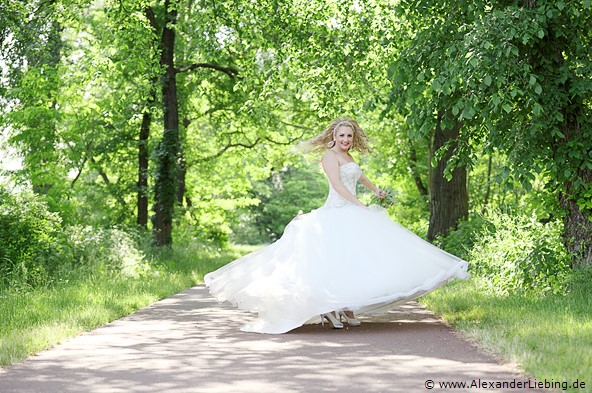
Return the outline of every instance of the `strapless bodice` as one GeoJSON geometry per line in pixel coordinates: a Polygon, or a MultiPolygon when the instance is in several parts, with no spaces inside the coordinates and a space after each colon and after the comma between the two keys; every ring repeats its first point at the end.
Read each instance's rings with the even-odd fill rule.
{"type": "MultiPolygon", "coordinates": [[[[342,183],[355,197],[356,191],[357,182],[362,174],[360,167],[353,161],[339,167],[340,177],[342,183]]],[[[327,207],[339,207],[347,205],[353,205],[355,204],[343,198],[329,183],[329,193],[324,206],[327,207]]]]}

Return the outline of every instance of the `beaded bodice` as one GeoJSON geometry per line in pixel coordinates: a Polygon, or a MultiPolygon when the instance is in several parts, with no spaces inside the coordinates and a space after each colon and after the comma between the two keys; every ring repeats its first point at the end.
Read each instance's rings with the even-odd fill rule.
{"type": "MultiPolygon", "coordinates": [[[[356,194],[356,186],[358,180],[362,174],[362,172],[358,165],[354,162],[350,162],[339,167],[341,183],[355,196],[356,194]]],[[[353,205],[353,203],[343,198],[329,183],[329,191],[327,199],[324,206],[327,207],[339,207],[347,205],[353,205]]]]}

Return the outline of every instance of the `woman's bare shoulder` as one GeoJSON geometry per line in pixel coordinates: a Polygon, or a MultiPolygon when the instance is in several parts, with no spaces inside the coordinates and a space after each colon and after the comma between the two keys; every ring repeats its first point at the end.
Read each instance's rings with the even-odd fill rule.
{"type": "Polygon", "coordinates": [[[326,173],[327,171],[328,170],[336,170],[341,164],[339,159],[336,153],[331,151],[332,150],[328,150],[323,156],[321,160],[321,164],[326,173]]]}
{"type": "Polygon", "coordinates": [[[338,159],[337,153],[331,150],[327,150],[324,154],[321,160],[323,162],[329,161],[334,162],[339,162],[339,157],[338,159]]]}

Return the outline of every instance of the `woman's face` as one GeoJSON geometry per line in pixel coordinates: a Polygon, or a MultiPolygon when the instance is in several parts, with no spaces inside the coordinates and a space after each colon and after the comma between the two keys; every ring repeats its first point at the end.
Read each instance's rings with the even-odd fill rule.
{"type": "Polygon", "coordinates": [[[353,143],[354,133],[353,129],[346,125],[341,125],[336,129],[335,136],[335,147],[344,152],[347,152],[351,147],[353,143]]]}

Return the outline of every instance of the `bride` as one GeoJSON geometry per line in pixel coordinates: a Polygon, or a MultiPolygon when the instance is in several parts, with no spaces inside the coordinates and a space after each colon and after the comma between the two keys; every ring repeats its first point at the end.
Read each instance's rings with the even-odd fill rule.
{"type": "Polygon", "coordinates": [[[398,305],[426,294],[455,278],[468,278],[466,262],[430,244],[390,219],[385,210],[375,205],[367,207],[356,198],[356,185],[358,181],[381,199],[387,194],[375,186],[362,172],[350,153],[353,149],[364,153],[368,151],[367,137],[356,121],[350,118],[341,117],[333,120],[323,132],[308,142],[312,148],[326,150],[321,163],[329,182],[329,194],[323,207],[298,216],[290,222],[279,240],[255,252],[244,256],[205,276],[204,280],[212,295],[219,301],[228,301],[240,308],[257,313],[257,318],[241,328],[242,331],[275,334],[285,333],[306,323],[328,322],[334,328],[343,328],[343,320],[351,326],[361,325],[353,313],[370,314],[383,313],[398,305]]]}

